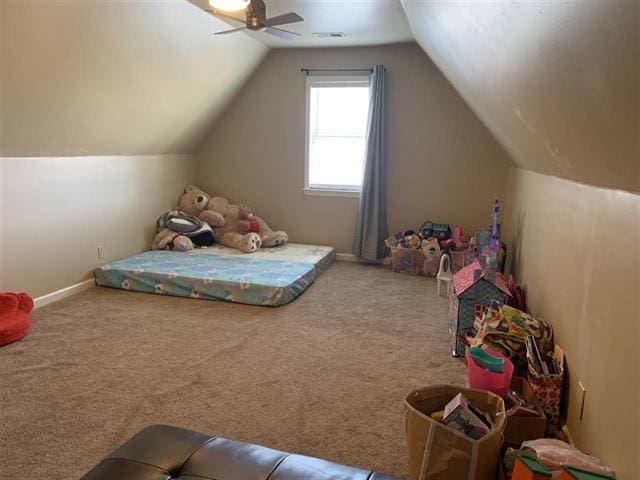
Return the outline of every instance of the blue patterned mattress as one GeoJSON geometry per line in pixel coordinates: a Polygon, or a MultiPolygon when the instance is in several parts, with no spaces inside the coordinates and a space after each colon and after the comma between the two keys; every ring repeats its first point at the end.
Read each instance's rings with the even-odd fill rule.
{"type": "Polygon", "coordinates": [[[205,249],[198,249],[188,252],[150,251],[110,263],[96,269],[94,273],[97,285],[134,291],[213,300],[223,300],[252,305],[279,306],[289,303],[301,294],[335,259],[335,250],[331,247],[289,244],[272,248],[264,249],[252,254],[247,254],[219,245],[205,249]]]}

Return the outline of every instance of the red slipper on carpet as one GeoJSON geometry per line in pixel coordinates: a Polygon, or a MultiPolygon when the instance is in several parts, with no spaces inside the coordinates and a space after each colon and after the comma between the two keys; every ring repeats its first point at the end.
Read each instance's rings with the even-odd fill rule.
{"type": "Polygon", "coordinates": [[[0,346],[6,345],[22,338],[29,333],[31,324],[30,315],[34,305],[31,297],[25,293],[0,293],[0,346]]]}

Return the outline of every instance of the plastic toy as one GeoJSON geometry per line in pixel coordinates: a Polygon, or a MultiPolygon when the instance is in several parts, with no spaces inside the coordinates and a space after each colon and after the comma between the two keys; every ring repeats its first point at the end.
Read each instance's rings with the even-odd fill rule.
{"type": "Polygon", "coordinates": [[[386,239],[385,242],[386,246],[390,248],[395,248],[399,246],[404,236],[403,232],[398,232],[393,236],[386,239]]]}
{"type": "Polygon", "coordinates": [[[422,241],[422,237],[418,234],[413,234],[406,237],[405,238],[406,247],[408,248],[412,248],[417,249],[421,247],[422,241]]]}
{"type": "Polygon", "coordinates": [[[440,260],[442,254],[438,240],[434,237],[430,237],[426,239],[421,240],[421,249],[424,256],[424,261],[422,274],[435,277],[438,272],[440,260]]]}
{"type": "Polygon", "coordinates": [[[487,390],[501,397],[505,397],[509,391],[509,388],[512,380],[514,369],[513,363],[507,358],[496,351],[490,350],[486,352],[495,357],[501,357],[504,361],[502,372],[492,372],[478,365],[471,355],[468,355],[466,359],[467,367],[467,374],[469,386],[476,389],[487,390]]]}
{"type": "Polygon", "coordinates": [[[501,247],[500,234],[501,236],[501,227],[499,222],[500,206],[498,198],[496,195],[494,203],[492,218],[491,238],[489,242],[489,246],[488,250],[489,254],[489,267],[493,272],[498,271],[498,254],[501,247]]]}
{"type": "Polygon", "coordinates": [[[435,256],[440,257],[441,253],[441,249],[438,240],[434,237],[430,237],[421,241],[421,248],[425,256],[435,256]]]}
{"type": "Polygon", "coordinates": [[[511,480],[545,480],[552,477],[552,473],[547,467],[534,457],[524,454],[517,454],[513,472],[512,475],[511,480]]]}
{"type": "Polygon", "coordinates": [[[443,250],[453,250],[457,247],[453,239],[447,239],[439,242],[440,246],[443,250]]]}
{"type": "Polygon", "coordinates": [[[502,358],[492,355],[487,351],[483,349],[479,346],[474,346],[469,348],[469,353],[474,361],[481,367],[494,373],[502,373],[504,368],[505,360],[502,358]]]}
{"type": "Polygon", "coordinates": [[[451,240],[454,242],[456,249],[460,250],[466,248],[469,240],[464,237],[462,227],[459,225],[457,225],[453,228],[451,240]]]}
{"type": "Polygon", "coordinates": [[[420,232],[422,236],[426,238],[432,236],[433,236],[433,223],[429,221],[425,221],[423,225],[420,228],[420,232]]]}
{"type": "Polygon", "coordinates": [[[423,225],[420,227],[419,231],[423,238],[427,238],[433,236],[442,241],[447,239],[451,237],[451,230],[449,224],[437,224],[430,221],[425,221],[423,225]]]}
{"type": "Polygon", "coordinates": [[[499,201],[497,195],[494,200],[492,215],[492,222],[490,228],[480,228],[469,241],[465,257],[465,264],[469,264],[477,258],[490,276],[497,272],[503,272],[506,254],[506,246],[501,240],[501,226],[499,220],[499,215],[501,210],[499,201]]]}

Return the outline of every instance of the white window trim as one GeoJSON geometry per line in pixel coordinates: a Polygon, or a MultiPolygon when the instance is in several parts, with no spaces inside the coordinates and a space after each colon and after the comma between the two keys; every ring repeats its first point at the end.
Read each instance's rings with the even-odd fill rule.
{"type": "Polygon", "coordinates": [[[320,86],[324,88],[338,87],[345,87],[346,84],[350,84],[369,87],[370,81],[369,75],[345,75],[341,76],[309,75],[306,78],[306,87],[305,132],[305,157],[304,184],[303,193],[306,195],[325,196],[342,197],[359,197],[361,192],[362,186],[331,186],[327,185],[317,186],[309,185],[310,122],[310,94],[312,86],[320,86]]]}
{"type": "Polygon", "coordinates": [[[317,187],[305,187],[303,191],[305,195],[318,196],[345,197],[360,197],[361,189],[356,190],[338,189],[328,189],[325,187],[321,188],[317,187]]]}

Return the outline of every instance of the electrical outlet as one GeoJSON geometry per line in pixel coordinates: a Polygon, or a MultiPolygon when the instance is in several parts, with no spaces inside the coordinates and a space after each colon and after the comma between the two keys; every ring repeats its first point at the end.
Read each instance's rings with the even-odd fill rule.
{"type": "Polygon", "coordinates": [[[97,257],[98,259],[102,259],[104,256],[104,247],[103,245],[99,245],[98,247],[97,245],[97,257]]]}
{"type": "Polygon", "coordinates": [[[586,393],[586,388],[581,381],[579,383],[578,381],[578,386],[580,394],[580,403],[579,420],[583,419],[585,405],[586,393]]]}

